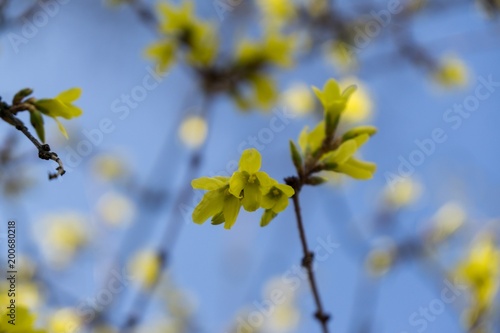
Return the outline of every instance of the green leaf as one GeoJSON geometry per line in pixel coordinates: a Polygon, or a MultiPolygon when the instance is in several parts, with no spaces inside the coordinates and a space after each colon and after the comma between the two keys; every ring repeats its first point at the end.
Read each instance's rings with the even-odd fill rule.
{"type": "Polygon", "coordinates": [[[21,90],[14,96],[13,101],[13,105],[15,105],[20,104],[23,100],[23,99],[27,97],[33,93],[33,90],[29,88],[26,88],[21,90]]]}
{"type": "Polygon", "coordinates": [[[35,130],[39,139],[40,139],[42,143],[45,143],[45,139],[44,120],[42,114],[37,110],[30,112],[30,122],[31,124],[35,130]]]}
{"type": "Polygon", "coordinates": [[[311,176],[306,180],[306,184],[314,186],[320,185],[328,181],[328,180],[322,177],[316,176],[311,176]]]}
{"type": "Polygon", "coordinates": [[[302,164],[303,164],[302,158],[295,144],[291,139],[290,142],[290,149],[292,160],[296,169],[299,174],[302,174],[303,172],[303,168],[302,164]]]}
{"type": "Polygon", "coordinates": [[[370,137],[376,134],[377,132],[377,128],[373,126],[360,126],[352,129],[346,132],[342,137],[342,141],[346,141],[357,137],[365,134],[369,136],[370,137]]]}

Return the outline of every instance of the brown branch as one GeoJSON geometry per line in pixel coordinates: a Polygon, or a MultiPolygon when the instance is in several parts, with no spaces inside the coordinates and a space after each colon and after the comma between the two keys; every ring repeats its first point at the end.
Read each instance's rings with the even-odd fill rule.
{"type": "Polygon", "coordinates": [[[56,153],[51,151],[50,145],[40,143],[29,131],[22,121],[14,115],[10,108],[5,104],[0,108],[0,117],[20,131],[30,140],[37,149],[39,158],[45,160],[51,160],[57,163],[59,165],[56,169],[57,172],[49,174],[49,180],[55,179],[65,174],[65,170],[63,164],[61,160],[56,153]]]}
{"type": "Polygon", "coordinates": [[[315,274],[313,268],[314,252],[311,251],[308,245],[305,230],[303,223],[299,198],[299,194],[304,184],[302,179],[295,177],[290,177],[285,179],[286,183],[295,189],[295,193],[292,198],[302,247],[303,253],[301,264],[307,271],[309,283],[311,288],[316,306],[316,311],[313,316],[318,320],[322,328],[323,333],[329,333],[328,323],[331,318],[329,314],[325,312],[321,299],[320,293],[317,284],[315,274]]]}

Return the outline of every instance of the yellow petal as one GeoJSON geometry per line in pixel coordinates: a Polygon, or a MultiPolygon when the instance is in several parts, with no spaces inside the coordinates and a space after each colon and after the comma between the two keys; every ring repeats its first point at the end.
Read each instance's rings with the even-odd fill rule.
{"type": "Polygon", "coordinates": [[[65,128],[61,122],[55,117],[52,118],[55,120],[60,131],[66,139],[70,139],[69,138],[68,134],[65,128]]]}
{"type": "Polygon", "coordinates": [[[57,99],[65,103],[69,104],[75,101],[80,98],[82,92],[81,88],[72,88],[67,90],[60,93],[56,98],[57,99]]]}
{"type": "Polygon", "coordinates": [[[261,167],[261,155],[258,150],[254,149],[256,148],[250,148],[252,149],[247,149],[243,152],[239,162],[239,170],[248,172],[249,174],[253,174],[259,171],[261,167]]]}

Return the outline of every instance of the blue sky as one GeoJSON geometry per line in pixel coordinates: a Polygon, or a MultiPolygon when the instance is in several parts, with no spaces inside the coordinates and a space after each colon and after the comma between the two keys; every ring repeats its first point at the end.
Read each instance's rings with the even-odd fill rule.
{"type": "MultiPolygon", "coordinates": [[[[444,142],[435,144],[435,149],[414,171],[414,175],[425,187],[424,195],[416,205],[398,215],[398,237],[409,237],[422,230],[422,223],[447,201],[454,200],[464,206],[475,224],[497,217],[500,213],[496,200],[499,194],[500,177],[495,143],[500,142],[499,122],[500,89],[496,88],[467,119],[450,121],[446,111],[474,95],[481,81],[489,77],[500,83],[499,49],[493,42],[499,24],[484,20],[473,5],[460,5],[455,9],[415,20],[413,29],[417,40],[437,56],[452,51],[462,58],[470,70],[470,84],[463,89],[447,92],[435,87],[421,71],[400,58],[389,58],[385,47],[370,46],[360,54],[360,59],[383,58],[382,65],[362,68],[358,75],[369,87],[376,105],[373,123],[380,131],[362,150],[363,157],[378,164],[378,172],[373,180],[366,182],[349,182],[342,190],[330,186],[305,190],[301,196],[308,236],[312,245],[318,237],[331,236],[339,245],[326,262],[319,265],[317,273],[326,308],[334,314],[332,331],[345,333],[374,294],[367,290],[365,302],[356,303],[355,289],[363,273],[359,253],[349,253],[351,224],[369,231],[388,173],[397,173],[402,158],[407,159],[419,148],[415,142],[432,138],[433,131],[441,129],[444,142]]],[[[129,113],[116,112],[116,100],[129,93],[149,75],[153,65],[142,57],[142,49],[156,38],[128,9],[108,11],[98,0],[82,1],[73,0],[61,5],[58,13],[15,50],[8,33],[22,34],[21,27],[14,27],[1,33],[0,66],[2,73],[2,97],[9,98],[22,87],[33,87],[37,96],[52,96],[70,87],[79,86],[84,92],[79,104],[85,112],[81,118],[68,124],[70,135],[76,138],[99,127],[104,118],[111,129],[93,151],[121,151],[128,157],[137,175],[137,182],[167,191],[168,196],[179,193],[190,154],[174,135],[180,115],[200,107],[201,99],[192,81],[176,67],[129,113]],[[159,153],[163,156],[159,171],[153,167],[159,153]]],[[[262,299],[261,289],[270,277],[281,276],[300,261],[301,253],[293,214],[290,208],[265,229],[258,226],[258,214],[242,213],[231,232],[208,225],[199,226],[179,220],[184,226],[173,256],[171,273],[177,284],[194,295],[198,303],[196,318],[206,332],[219,332],[229,325],[239,309],[262,299]]],[[[89,177],[89,158],[85,157],[62,181],[46,182],[44,176],[53,165],[37,160],[32,176],[40,179],[36,187],[16,202],[2,200],[0,215],[4,219],[15,216],[26,232],[19,235],[19,243],[29,251],[30,226],[43,213],[74,209],[92,217],[97,198],[105,189],[89,177]]],[[[379,284],[373,331],[388,333],[417,332],[408,322],[411,314],[437,297],[442,287],[423,273],[418,264],[409,263],[398,267],[379,284]]],[[[228,162],[239,158],[238,145],[268,125],[274,114],[240,113],[228,99],[220,98],[213,104],[210,134],[199,175],[209,175],[226,168],[228,162]]],[[[74,290],[82,300],[96,292],[96,271],[105,269],[110,252],[125,232],[105,230],[96,232],[95,236],[100,245],[80,258],[81,263],[64,273],[52,272],[62,285],[74,290]]],[[[303,125],[315,123],[314,117],[292,119],[262,150],[264,169],[277,179],[290,175],[294,171],[288,155],[288,139],[296,139],[303,125]]],[[[122,260],[136,249],[155,246],[159,233],[172,208],[171,200],[159,214],[142,212],[133,227],[136,233],[122,260]]],[[[303,63],[296,69],[279,75],[279,83],[282,88],[295,80],[320,87],[328,78],[340,75],[318,55],[303,63]]],[[[297,332],[315,332],[320,330],[308,314],[313,312],[312,298],[303,282],[298,302],[303,316],[297,332]]],[[[447,310],[426,328],[426,332],[460,331],[453,310],[447,310]]],[[[64,160],[68,158],[69,148],[75,149],[79,139],[66,142],[60,139],[55,126],[48,121],[51,129],[48,140],[64,160]]],[[[199,5],[202,14],[218,22],[218,16],[210,1],[199,5]]],[[[99,231],[101,223],[93,218],[91,227],[99,231]]],[[[230,26],[227,18],[222,23],[223,28],[230,26]]],[[[11,129],[3,125],[2,136],[11,129]]],[[[23,149],[36,151],[26,143],[23,149]]]]}

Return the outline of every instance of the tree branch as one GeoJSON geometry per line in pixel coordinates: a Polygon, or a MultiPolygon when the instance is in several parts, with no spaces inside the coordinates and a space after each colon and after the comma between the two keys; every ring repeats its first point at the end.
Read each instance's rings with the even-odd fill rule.
{"type": "Polygon", "coordinates": [[[56,169],[57,172],[49,174],[49,180],[55,179],[65,174],[65,170],[62,162],[56,153],[51,151],[50,145],[40,143],[29,131],[22,121],[13,114],[10,109],[3,101],[0,107],[0,117],[20,131],[31,141],[38,150],[38,155],[40,159],[47,160],[52,160],[58,164],[58,166],[56,169]]]}
{"type": "Polygon", "coordinates": [[[314,252],[311,251],[308,245],[305,230],[303,223],[300,204],[299,195],[301,189],[304,184],[302,180],[296,177],[290,177],[285,179],[286,183],[295,189],[295,193],[292,198],[301,242],[303,253],[301,264],[307,271],[309,283],[311,288],[316,306],[316,311],[313,316],[318,320],[322,328],[323,333],[329,333],[328,323],[331,318],[331,316],[325,312],[321,299],[320,293],[317,284],[315,274],[313,268],[314,252]]]}

